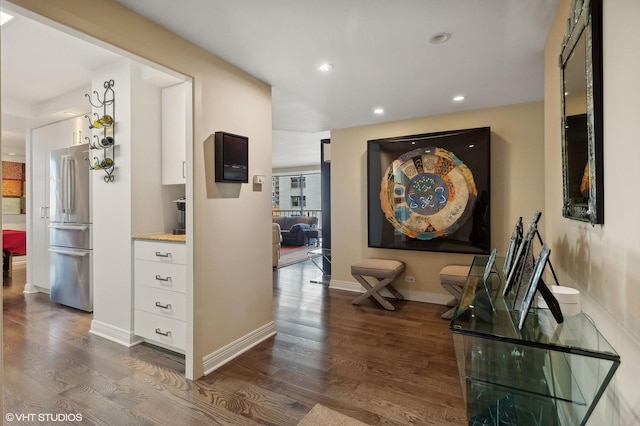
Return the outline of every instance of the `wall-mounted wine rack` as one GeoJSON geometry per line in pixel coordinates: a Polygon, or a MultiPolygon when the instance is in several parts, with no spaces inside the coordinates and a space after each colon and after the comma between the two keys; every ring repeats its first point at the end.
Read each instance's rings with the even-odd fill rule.
{"type": "Polygon", "coordinates": [[[113,89],[114,83],[112,79],[104,82],[105,90],[101,100],[100,95],[97,91],[93,91],[95,98],[95,104],[90,94],[84,94],[88,98],[90,104],[95,108],[102,109],[102,115],[93,112],[94,119],[92,120],[89,116],[85,115],[89,122],[89,129],[94,130],[98,130],[99,134],[94,133],[91,138],[85,137],[89,144],[91,150],[102,150],[102,153],[96,155],[91,159],[87,159],[90,170],[103,170],[106,174],[104,181],[108,183],[115,180],[114,172],[115,166],[115,94],[113,89]]]}

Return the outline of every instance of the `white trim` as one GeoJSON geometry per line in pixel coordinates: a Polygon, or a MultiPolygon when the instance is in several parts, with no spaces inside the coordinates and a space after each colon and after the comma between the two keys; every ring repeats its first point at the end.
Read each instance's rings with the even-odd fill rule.
{"type": "Polygon", "coordinates": [[[243,353],[276,334],[275,322],[271,321],[261,327],[212,353],[203,357],[203,361],[204,375],[206,375],[234,359],[243,353]]]}
{"type": "MultiPolygon", "coordinates": [[[[452,295],[403,289],[399,289],[400,293],[405,297],[405,300],[443,305],[446,305],[453,297],[452,295]]],[[[364,293],[364,289],[360,283],[347,281],[341,281],[332,279],[330,282],[329,288],[360,293],[364,293]]],[[[394,296],[384,288],[381,295],[393,298],[394,296]]]]}
{"type": "Polygon", "coordinates": [[[45,288],[36,286],[32,284],[26,283],[24,288],[23,293],[29,294],[38,293],[43,293],[48,294],[50,293],[50,289],[45,288]]]}
{"type": "Polygon", "coordinates": [[[101,337],[127,347],[131,347],[143,342],[145,340],[140,337],[135,335],[132,331],[128,331],[96,320],[92,320],[91,325],[90,333],[101,337]]]}
{"type": "Polygon", "coordinates": [[[342,281],[331,279],[330,283],[329,288],[354,292],[363,293],[364,291],[361,284],[356,282],[342,281]]]}

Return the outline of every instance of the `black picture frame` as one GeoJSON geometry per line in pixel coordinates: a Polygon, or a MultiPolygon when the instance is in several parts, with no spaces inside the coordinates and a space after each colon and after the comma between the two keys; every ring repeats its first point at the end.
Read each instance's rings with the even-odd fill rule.
{"type": "Polygon", "coordinates": [[[537,291],[540,291],[552,314],[558,323],[562,323],[564,319],[559,304],[542,279],[542,274],[549,260],[550,250],[546,243],[544,243],[534,267],[533,272],[529,280],[524,298],[521,305],[518,326],[518,330],[522,330],[537,291]]]}
{"type": "Polygon", "coordinates": [[[491,273],[494,266],[495,266],[495,262],[497,255],[497,250],[498,249],[494,248],[491,253],[487,261],[487,262],[483,276],[483,281],[486,283],[491,273]]]}
{"type": "Polygon", "coordinates": [[[528,226],[528,230],[526,236],[522,239],[515,256],[513,263],[506,280],[505,286],[503,290],[503,296],[507,296],[512,289],[514,289],[515,297],[514,308],[518,307],[521,301],[518,297],[519,289],[523,278],[527,279],[526,274],[528,265],[530,264],[533,257],[533,239],[537,231],[537,225],[541,217],[541,212],[536,212],[528,226]]]}
{"type": "Polygon", "coordinates": [[[215,147],[215,182],[238,183],[248,183],[248,161],[249,163],[248,149],[249,137],[220,131],[214,133],[215,147]]]}
{"type": "MultiPolygon", "coordinates": [[[[368,247],[380,248],[477,254],[489,254],[491,239],[490,152],[491,131],[489,127],[483,127],[369,140],[367,151],[368,247]],[[463,173],[469,189],[468,171],[470,172],[475,188],[468,191],[469,197],[464,199],[462,195],[466,189],[449,191],[441,210],[430,212],[412,208],[409,201],[414,178],[432,173],[449,183],[446,173],[463,173]],[[405,223],[399,223],[402,215],[386,202],[391,199],[407,204],[402,207],[404,216],[426,226],[423,230],[404,232],[405,223]],[[429,221],[441,212],[441,217],[446,216],[450,199],[452,207],[457,201],[455,213],[460,217],[455,217],[441,229],[435,229],[429,221]],[[388,172],[398,163],[416,167],[416,172],[411,176],[403,169],[397,174],[388,172]],[[451,168],[428,168],[435,164],[447,163],[449,159],[459,170],[451,172],[451,168]],[[406,191],[399,197],[395,197],[396,187],[406,191]],[[437,157],[436,160],[421,161],[428,156],[437,157]],[[424,150],[416,155],[417,150],[424,150]]],[[[444,187],[448,189],[452,186],[447,183],[444,187]]]]}
{"type": "Polygon", "coordinates": [[[506,252],[504,265],[503,266],[503,276],[508,277],[514,262],[515,256],[519,246],[523,238],[523,232],[522,217],[519,217],[513,230],[511,236],[509,244],[506,252]]]}

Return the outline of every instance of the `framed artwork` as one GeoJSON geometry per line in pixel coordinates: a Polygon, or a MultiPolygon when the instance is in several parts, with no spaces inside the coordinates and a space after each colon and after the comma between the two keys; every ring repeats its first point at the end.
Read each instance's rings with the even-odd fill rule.
{"type": "Polygon", "coordinates": [[[368,141],[367,157],[368,167],[368,247],[478,254],[488,254],[490,249],[490,127],[484,127],[372,140],[368,141]]]}
{"type": "Polygon", "coordinates": [[[2,161],[2,214],[26,214],[26,200],[25,163],[2,161]]]}

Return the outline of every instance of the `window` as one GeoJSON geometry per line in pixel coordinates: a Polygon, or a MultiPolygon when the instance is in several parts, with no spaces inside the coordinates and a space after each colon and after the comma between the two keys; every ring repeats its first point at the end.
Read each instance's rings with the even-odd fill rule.
{"type": "Polygon", "coordinates": [[[306,196],[291,196],[291,206],[294,207],[306,207],[306,196]]]}
{"type": "Polygon", "coordinates": [[[305,176],[299,176],[295,177],[291,177],[291,188],[306,188],[306,180],[305,176]]]}

